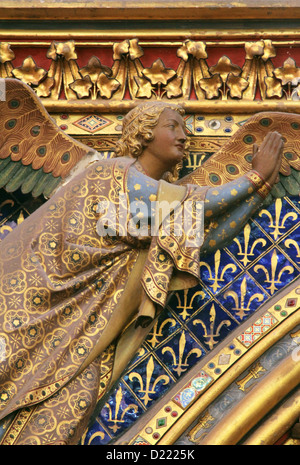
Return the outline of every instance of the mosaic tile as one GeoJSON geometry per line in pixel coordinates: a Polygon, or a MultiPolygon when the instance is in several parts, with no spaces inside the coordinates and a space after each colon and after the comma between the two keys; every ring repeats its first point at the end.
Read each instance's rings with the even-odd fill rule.
{"type": "Polygon", "coordinates": [[[96,420],[92,426],[90,427],[85,436],[81,441],[81,445],[104,445],[109,443],[111,439],[111,438],[107,433],[105,430],[97,420],[96,420]]]}
{"type": "Polygon", "coordinates": [[[227,311],[231,313],[234,318],[241,322],[245,320],[259,308],[268,297],[268,296],[246,272],[236,280],[222,293],[218,296],[217,300],[225,307],[227,311]]]}
{"type": "Polygon", "coordinates": [[[267,209],[262,209],[259,213],[259,219],[257,219],[261,228],[266,231],[273,240],[276,241],[282,237],[283,235],[288,233],[290,229],[294,227],[300,220],[297,212],[289,202],[284,198],[279,198],[267,209]]]}
{"type": "Polygon", "coordinates": [[[123,383],[120,383],[118,387],[116,388],[107,401],[101,411],[98,419],[102,424],[111,437],[115,437],[121,434],[126,429],[131,426],[141,414],[143,410],[133,395],[126,387],[123,383]]]}
{"type": "Polygon", "coordinates": [[[266,312],[262,317],[258,319],[255,323],[248,328],[239,336],[237,338],[245,347],[249,347],[256,341],[273,326],[278,321],[275,317],[268,312],[266,312]]]}
{"type": "Polygon", "coordinates": [[[144,406],[144,407],[149,408],[153,403],[157,399],[167,391],[174,383],[174,382],[163,366],[151,355],[144,360],[133,367],[130,372],[126,374],[123,378],[126,383],[134,394],[144,406]]]}
{"type": "Polygon", "coordinates": [[[150,445],[150,443],[143,438],[143,437],[139,435],[135,439],[132,443],[132,445],[150,445]]]}
{"type": "Polygon", "coordinates": [[[198,375],[194,377],[192,381],[185,386],[172,400],[179,405],[184,409],[194,401],[200,392],[201,393],[205,388],[205,387],[209,385],[213,380],[209,375],[202,370],[198,375]]]}
{"type": "Polygon", "coordinates": [[[155,352],[161,361],[169,370],[175,378],[178,378],[186,372],[205,355],[205,351],[200,345],[187,331],[181,330],[170,339],[165,345],[155,352]]]}
{"type": "Polygon", "coordinates": [[[299,273],[298,269],[294,265],[280,250],[274,247],[270,252],[261,257],[258,263],[254,265],[248,270],[251,275],[271,296],[291,282],[299,273]]]}
{"type": "Polygon", "coordinates": [[[227,365],[229,364],[231,359],[231,355],[229,354],[221,354],[218,359],[218,364],[221,365],[227,365]]]}
{"type": "Polygon", "coordinates": [[[254,221],[250,221],[244,228],[241,232],[226,248],[234,255],[235,259],[239,261],[243,267],[247,267],[262,254],[267,251],[270,246],[272,245],[272,241],[260,230],[254,221]]]}
{"type": "Polygon", "coordinates": [[[300,265],[300,226],[291,231],[290,233],[287,237],[283,238],[279,243],[279,245],[280,249],[284,251],[295,264],[299,267],[300,265]]]}
{"type": "Polygon", "coordinates": [[[90,133],[94,133],[112,124],[113,122],[110,120],[101,116],[97,115],[88,115],[72,123],[73,125],[82,129],[90,133]]]}
{"type": "Polygon", "coordinates": [[[217,302],[210,302],[193,317],[187,326],[189,329],[197,338],[206,350],[211,350],[233,330],[238,326],[237,322],[228,314],[222,308],[217,302]]]}
{"type": "Polygon", "coordinates": [[[208,257],[200,263],[200,277],[202,282],[213,294],[217,294],[241,272],[241,268],[225,250],[219,250],[212,255],[208,257]]]}
{"type": "Polygon", "coordinates": [[[193,315],[197,311],[207,303],[211,298],[205,289],[200,284],[190,289],[174,292],[169,301],[168,306],[176,315],[181,322],[187,322],[193,315]]]}
{"type": "Polygon", "coordinates": [[[189,134],[193,134],[194,132],[194,124],[195,116],[193,115],[186,115],[184,118],[186,128],[189,134]]]}
{"type": "Polygon", "coordinates": [[[168,338],[181,327],[180,323],[173,316],[173,312],[167,309],[165,309],[159,317],[155,325],[146,338],[145,342],[145,346],[152,349],[156,348],[165,343],[166,339],[168,338]]]}
{"type": "Polygon", "coordinates": [[[300,212],[300,204],[299,195],[295,196],[292,196],[284,198],[296,209],[296,211],[300,212]]]}

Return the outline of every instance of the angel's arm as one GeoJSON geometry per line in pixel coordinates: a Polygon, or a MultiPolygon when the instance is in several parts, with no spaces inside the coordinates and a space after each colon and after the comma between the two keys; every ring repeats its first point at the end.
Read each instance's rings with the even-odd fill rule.
{"type": "Polygon", "coordinates": [[[214,252],[218,249],[225,247],[229,243],[238,235],[241,230],[262,204],[263,198],[257,193],[254,194],[238,204],[224,214],[217,217],[210,222],[207,234],[201,248],[201,255],[206,255],[214,252]]]}
{"type": "Polygon", "coordinates": [[[222,186],[218,189],[211,188],[207,191],[205,206],[205,216],[207,221],[211,216],[213,218],[209,225],[209,229],[201,249],[202,254],[212,253],[217,249],[222,248],[236,236],[251,217],[257,210],[272,187],[277,177],[280,166],[283,146],[282,140],[280,134],[276,133],[268,134],[260,148],[255,147],[254,149],[252,166],[258,171],[252,171],[237,180],[222,186]]]}
{"type": "Polygon", "coordinates": [[[224,214],[236,206],[241,202],[245,201],[254,194],[254,193],[264,189],[265,181],[259,173],[253,170],[235,180],[215,188],[209,188],[206,194],[205,203],[204,202],[205,215],[206,221],[224,214]]]}
{"type": "Polygon", "coordinates": [[[206,218],[217,216],[230,209],[240,202],[250,197],[255,192],[263,190],[264,191],[270,190],[276,180],[280,166],[283,146],[281,135],[276,132],[270,132],[265,138],[260,148],[255,146],[253,154],[252,165],[253,170],[241,177],[233,181],[216,188],[210,188],[207,192],[205,203],[205,214],[206,218]]]}

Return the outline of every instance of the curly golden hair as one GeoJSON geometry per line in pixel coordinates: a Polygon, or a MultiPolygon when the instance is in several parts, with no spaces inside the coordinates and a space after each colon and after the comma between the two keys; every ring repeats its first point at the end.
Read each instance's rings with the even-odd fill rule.
{"type": "MultiPolygon", "coordinates": [[[[115,150],[115,154],[117,157],[126,156],[137,158],[141,155],[148,142],[152,141],[154,137],[153,130],[157,124],[161,113],[166,109],[170,109],[177,112],[183,117],[185,113],[183,108],[177,105],[165,102],[159,102],[147,102],[140,104],[133,109],[124,117],[123,121],[122,136],[116,144],[115,150]]],[[[173,182],[178,179],[179,170],[182,168],[182,162],[176,165],[172,171],[165,174],[164,179],[170,182],[173,182]]],[[[187,151],[184,156],[187,157],[187,151]]]]}

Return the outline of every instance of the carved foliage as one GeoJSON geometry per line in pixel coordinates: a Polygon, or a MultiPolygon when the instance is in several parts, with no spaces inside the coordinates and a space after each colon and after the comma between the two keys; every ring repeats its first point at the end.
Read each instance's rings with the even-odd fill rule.
{"type": "Polygon", "coordinates": [[[300,100],[300,69],[293,58],[288,58],[281,67],[275,68],[271,60],[276,56],[276,51],[270,40],[244,43],[245,59],[242,67],[237,66],[225,55],[221,56],[213,66],[207,66],[208,52],[205,42],[187,40],[176,50],[176,55],[180,60],[176,69],[166,67],[160,56],[148,67],[144,67],[142,60],[144,53],[136,38],[113,44],[113,64],[111,68],[103,64],[97,56],[92,56],[81,70],[78,65],[74,41],[60,42],[53,41],[46,55],[52,61],[48,70],[39,67],[30,55],[24,60],[22,66],[16,68],[12,65],[16,55],[9,43],[0,42],[0,77],[14,77],[21,80],[31,86],[39,97],[55,100],[62,98],[69,100],[91,99],[122,100],[127,92],[131,99],[189,99],[192,92],[198,100],[252,100],[256,98],[271,99],[300,100]]]}

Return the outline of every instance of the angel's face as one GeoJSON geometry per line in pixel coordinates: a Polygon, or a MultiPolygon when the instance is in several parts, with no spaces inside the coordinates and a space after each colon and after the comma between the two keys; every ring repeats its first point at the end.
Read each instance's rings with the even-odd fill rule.
{"type": "Polygon", "coordinates": [[[153,161],[158,160],[160,164],[165,165],[167,171],[182,160],[184,156],[185,145],[187,137],[183,119],[179,113],[170,109],[165,109],[160,116],[157,124],[153,130],[153,141],[148,142],[143,155],[149,155],[153,161]]]}

